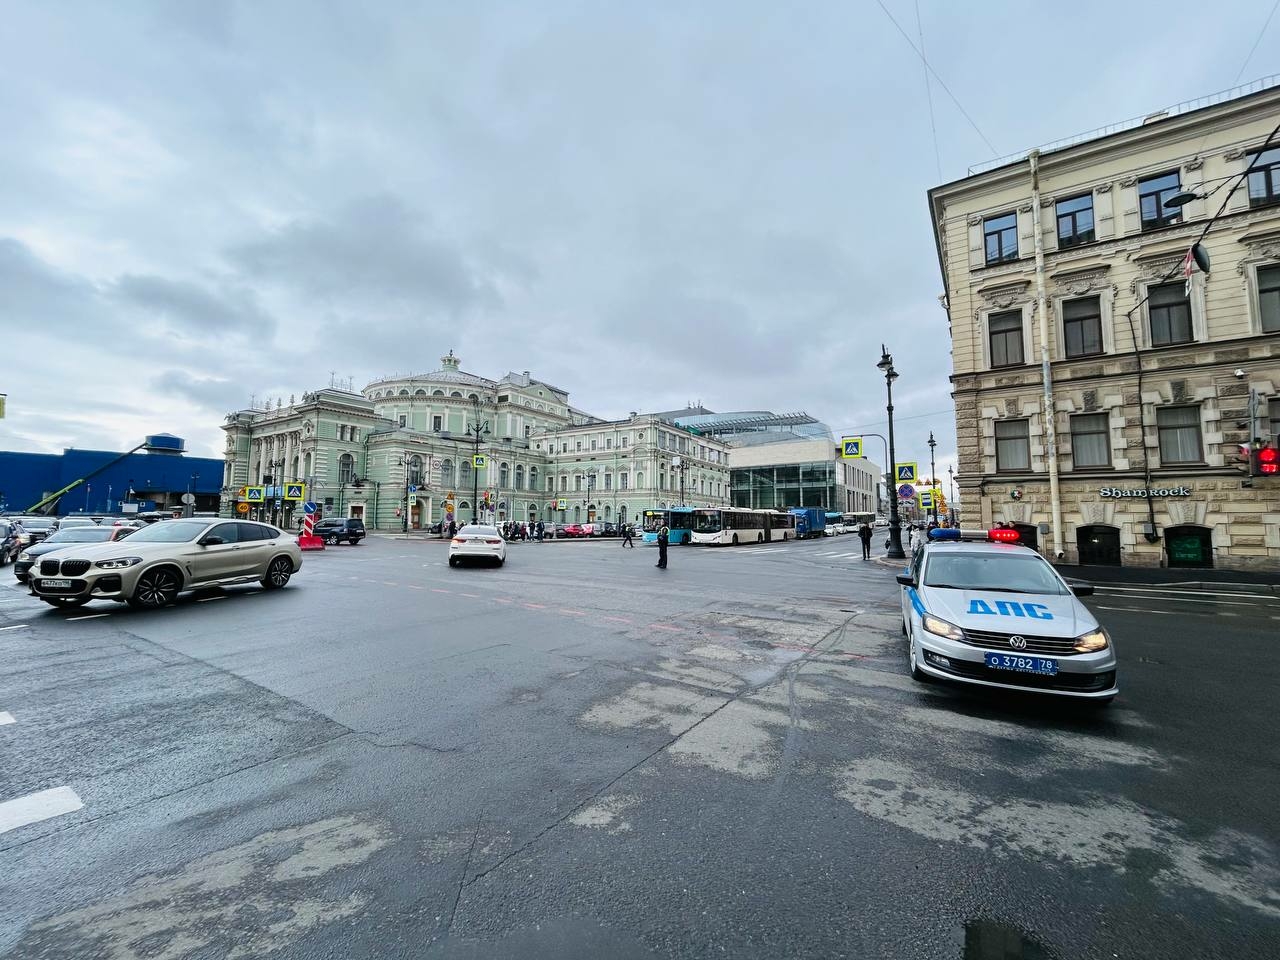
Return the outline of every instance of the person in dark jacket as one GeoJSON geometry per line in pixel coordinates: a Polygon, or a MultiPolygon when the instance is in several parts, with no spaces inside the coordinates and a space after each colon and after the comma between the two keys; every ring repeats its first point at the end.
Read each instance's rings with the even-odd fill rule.
{"type": "Polygon", "coordinates": [[[859,528],[858,533],[862,546],[862,559],[866,560],[870,560],[870,545],[872,537],[872,529],[869,524],[863,522],[859,528]]]}
{"type": "Polygon", "coordinates": [[[663,569],[667,569],[667,555],[669,539],[669,530],[667,526],[663,525],[658,532],[657,538],[657,542],[659,553],[659,558],[656,566],[663,569]]]}
{"type": "Polygon", "coordinates": [[[622,528],[622,534],[623,538],[622,543],[623,547],[629,547],[634,549],[633,536],[633,529],[631,525],[623,523],[622,528]]]}

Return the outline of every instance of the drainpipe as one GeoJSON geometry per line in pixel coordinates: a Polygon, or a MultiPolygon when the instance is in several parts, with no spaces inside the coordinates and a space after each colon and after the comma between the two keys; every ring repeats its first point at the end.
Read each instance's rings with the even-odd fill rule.
{"type": "Polygon", "coordinates": [[[1037,306],[1039,321],[1040,345],[1043,391],[1043,417],[1045,425],[1045,441],[1049,472],[1054,560],[1064,557],[1056,432],[1056,421],[1052,382],[1043,243],[1042,239],[1039,173],[1039,150],[1032,150],[1029,157],[1032,186],[1032,210],[1037,306]]]}

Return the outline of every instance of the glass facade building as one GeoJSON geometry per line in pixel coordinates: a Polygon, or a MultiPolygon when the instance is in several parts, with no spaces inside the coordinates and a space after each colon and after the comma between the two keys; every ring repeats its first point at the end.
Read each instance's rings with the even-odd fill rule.
{"type": "Polygon", "coordinates": [[[732,506],[756,509],[784,508],[797,506],[820,507],[829,510],[845,510],[837,490],[836,465],[832,460],[730,469],[732,506]]]}

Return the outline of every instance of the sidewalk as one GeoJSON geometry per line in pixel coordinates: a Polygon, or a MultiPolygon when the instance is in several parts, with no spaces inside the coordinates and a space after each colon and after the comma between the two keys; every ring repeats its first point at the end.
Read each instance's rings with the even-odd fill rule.
{"type": "Polygon", "coordinates": [[[1280,588],[1280,572],[1250,571],[1204,568],[1170,568],[1125,566],[1107,566],[1054,564],[1064,578],[1083,580],[1096,583],[1176,585],[1192,589],[1224,585],[1253,586],[1280,588]]]}

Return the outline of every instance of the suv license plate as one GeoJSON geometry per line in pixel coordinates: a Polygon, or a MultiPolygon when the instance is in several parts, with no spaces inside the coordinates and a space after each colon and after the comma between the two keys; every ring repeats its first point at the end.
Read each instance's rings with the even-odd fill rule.
{"type": "Polygon", "coordinates": [[[1051,659],[1031,656],[1006,654],[991,652],[986,652],[984,656],[985,662],[988,668],[1052,676],[1058,674],[1058,661],[1051,659]]]}
{"type": "Polygon", "coordinates": [[[72,587],[72,581],[67,579],[42,579],[40,583],[41,588],[54,589],[68,589],[72,587]]]}

